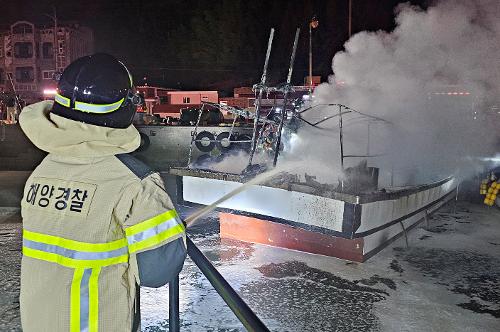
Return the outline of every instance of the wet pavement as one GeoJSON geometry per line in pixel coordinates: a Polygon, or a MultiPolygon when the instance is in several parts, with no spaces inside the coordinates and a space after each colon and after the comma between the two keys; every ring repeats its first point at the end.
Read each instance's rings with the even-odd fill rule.
{"type": "Polygon", "coordinates": [[[450,291],[457,294],[463,294],[467,297],[466,302],[456,304],[459,306],[477,313],[484,313],[500,319],[500,260],[492,256],[458,250],[451,250],[420,248],[412,248],[401,254],[396,252],[396,257],[401,257],[424,276],[430,278],[435,283],[443,286],[450,291]]]}
{"type": "MultiPolygon", "coordinates": [[[[272,331],[500,331],[500,320],[497,315],[500,304],[498,296],[500,251],[494,247],[500,242],[500,210],[461,202],[455,212],[453,205],[445,207],[433,216],[428,229],[423,226],[409,233],[409,249],[401,238],[367,262],[362,264],[321,256],[228,240],[219,240],[215,215],[191,230],[193,239],[272,331]]],[[[192,262],[188,260],[181,276],[181,329],[189,331],[245,331],[241,325],[192,262]]],[[[143,291],[143,328],[147,331],[166,331],[168,323],[165,319],[168,315],[168,292],[166,288],[143,291]]]]}
{"type": "MultiPolygon", "coordinates": [[[[433,215],[427,230],[425,224],[409,233],[409,248],[403,239],[398,240],[365,263],[354,263],[339,259],[230,240],[221,240],[218,234],[217,214],[213,214],[189,230],[193,240],[249,305],[272,331],[500,331],[500,210],[461,202],[455,212],[452,205],[446,206],[433,215]]],[[[180,277],[180,291],[181,331],[245,331],[242,326],[191,260],[187,259],[180,277]]],[[[0,312],[0,331],[19,331],[18,294],[19,289],[20,237],[20,225],[10,221],[2,223],[0,217],[0,275],[1,279],[0,312]]],[[[150,332],[168,331],[168,286],[157,289],[141,288],[142,330],[150,332]]],[[[182,215],[188,215],[193,210],[183,208],[182,215]]]]}
{"type": "Polygon", "coordinates": [[[21,255],[21,225],[18,223],[11,223],[7,224],[0,224],[0,331],[21,331],[20,325],[19,308],[20,271],[21,255]]]}
{"type": "Polygon", "coordinates": [[[274,319],[280,323],[276,325],[276,330],[311,331],[371,331],[378,328],[378,320],[373,311],[373,304],[382,300],[389,295],[383,286],[379,288],[364,286],[364,284],[375,285],[380,282],[376,280],[372,283],[365,280],[356,280],[352,281],[338,277],[334,274],[310,267],[304,262],[289,261],[277,264],[273,263],[257,267],[264,277],[260,280],[241,287],[241,292],[253,307],[259,308],[265,317],[274,319]]]}

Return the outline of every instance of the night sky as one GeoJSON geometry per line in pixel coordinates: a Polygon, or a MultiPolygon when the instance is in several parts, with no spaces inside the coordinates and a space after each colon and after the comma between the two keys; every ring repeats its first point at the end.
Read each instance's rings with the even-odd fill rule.
{"type": "MultiPolygon", "coordinates": [[[[165,1],[143,0],[128,1],[98,0],[75,1],[71,0],[1,0],[0,26],[5,28],[14,21],[25,19],[52,27],[52,21],[43,14],[52,12],[52,6],[56,7],[58,18],[61,22],[75,20],[94,29],[96,51],[110,53],[123,60],[132,71],[136,82],[141,85],[145,76],[150,85],[156,84],[167,87],[189,89],[215,89],[231,92],[233,87],[256,83],[260,79],[270,27],[274,27],[276,31],[270,63],[269,83],[273,84],[285,81],[295,29],[301,27],[296,64],[292,83],[301,84],[308,71],[308,23],[313,15],[317,16],[319,27],[313,31],[313,74],[322,76],[324,80],[331,74],[331,61],[334,54],[341,50],[348,37],[348,0],[311,0],[307,1],[283,0],[266,1],[220,0],[175,0],[165,1]]],[[[353,0],[352,33],[364,30],[391,30],[394,26],[394,9],[397,4],[406,1],[390,0],[353,0]]],[[[431,0],[416,0],[410,2],[425,8],[431,0]]]]}

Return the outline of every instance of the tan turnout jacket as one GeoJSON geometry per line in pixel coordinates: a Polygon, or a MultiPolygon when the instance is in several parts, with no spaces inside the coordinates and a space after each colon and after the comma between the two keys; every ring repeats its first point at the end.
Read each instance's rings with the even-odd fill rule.
{"type": "Polygon", "coordinates": [[[71,332],[82,331],[97,332],[130,331],[138,325],[138,308],[137,284],[154,287],[163,285],[180,271],[185,257],[184,227],[164,189],[164,183],[158,174],[150,171],[146,166],[127,154],[139,146],[140,138],[136,128],[117,129],[95,126],[74,121],[49,113],[52,103],[45,101],[26,107],[21,114],[20,123],[23,130],[34,144],[49,154],[35,170],[27,181],[22,202],[23,232],[23,249],[20,303],[23,331],[71,332]]]}

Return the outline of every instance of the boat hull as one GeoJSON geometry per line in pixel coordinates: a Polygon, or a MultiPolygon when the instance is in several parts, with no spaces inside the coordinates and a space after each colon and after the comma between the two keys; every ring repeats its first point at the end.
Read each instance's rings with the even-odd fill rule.
{"type": "MultiPolygon", "coordinates": [[[[225,211],[220,216],[221,236],[244,241],[259,243],[358,261],[364,261],[386,246],[392,241],[417,224],[448,201],[454,199],[456,186],[453,177],[431,184],[413,187],[395,192],[358,195],[339,194],[335,199],[307,193],[259,185],[252,186],[240,194],[222,203],[219,207],[225,211]]],[[[238,181],[230,179],[207,178],[186,174],[179,178],[179,193],[182,201],[192,203],[207,205],[241,185],[238,181]]],[[[173,172],[178,175],[183,172],[173,172]]]]}

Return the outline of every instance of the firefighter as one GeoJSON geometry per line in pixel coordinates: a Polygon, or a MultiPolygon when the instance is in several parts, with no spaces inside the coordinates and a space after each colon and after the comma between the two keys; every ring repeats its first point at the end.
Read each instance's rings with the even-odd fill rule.
{"type": "Polygon", "coordinates": [[[78,59],[68,66],[61,76],[54,102],[44,101],[27,106],[20,115],[20,125],[27,136],[36,146],[49,153],[28,179],[25,186],[22,204],[23,230],[23,253],[21,275],[20,307],[23,331],[106,332],[136,331],[140,329],[139,286],[158,287],[173,279],[181,270],[186,256],[185,228],[165,190],[164,184],[158,173],[153,172],[145,165],[128,154],[139,147],[141,137],[131,121],[141,101],[133,86],[131,75],[123,63],[106,54],[96,54],[78,59]]]}

